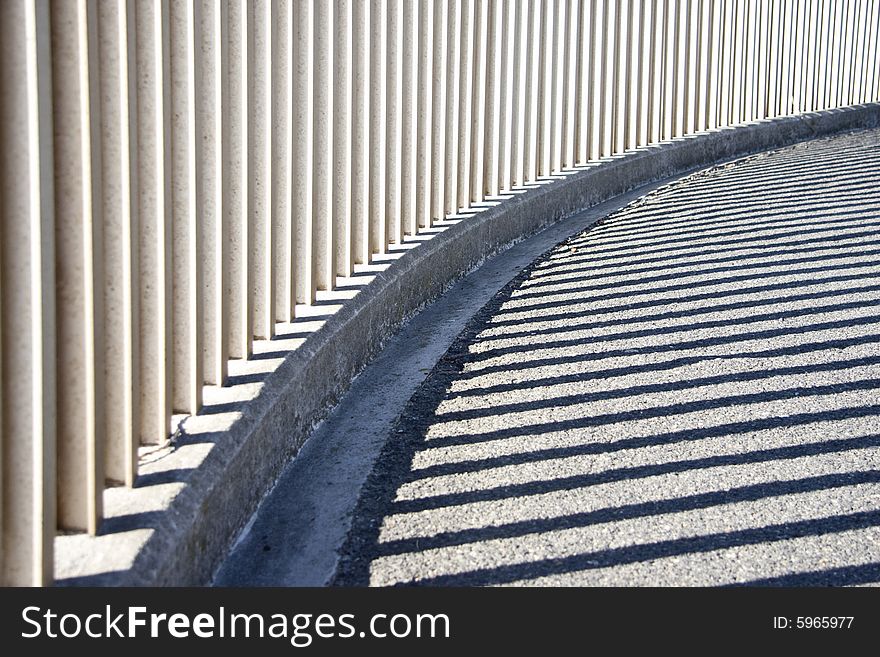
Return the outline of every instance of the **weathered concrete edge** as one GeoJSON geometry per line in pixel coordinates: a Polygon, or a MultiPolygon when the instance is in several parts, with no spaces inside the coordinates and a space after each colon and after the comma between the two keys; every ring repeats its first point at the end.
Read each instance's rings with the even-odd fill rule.
{"type": "Polygon", "coordinates": [[[402,256],[332,317],[266,379],[259,396],[244,406],[242,418],[228,431],[198,438],[214,445],[200,466],[182,479],[184,486],[165,512],[151,515],[146,525],[153,531],[128,570],[62,580],[61,585],[200,585],[206,583],[283,468],[357,375],[406,319],[483,260],[560,219],[645,184],[735,158],[841,132],[880,126],[880,103],[753,123],[683,138],[618,156],[579,170],[562,179],[528,191],[463,221],[402,256]]]}

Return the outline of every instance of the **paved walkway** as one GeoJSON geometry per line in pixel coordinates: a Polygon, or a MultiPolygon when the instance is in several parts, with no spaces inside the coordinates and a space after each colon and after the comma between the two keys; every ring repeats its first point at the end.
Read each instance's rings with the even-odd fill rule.
{"type": "Polygon", "coordinates": [[[697,174],[657,191],[556,248],[525,271],[476,316],[410,401],[364,490],[336,583],[388,585],[408,582],[437,585],[544,584],[612,585],[853,584],[880,582],[880,130],[806,143],[697,174]]]}

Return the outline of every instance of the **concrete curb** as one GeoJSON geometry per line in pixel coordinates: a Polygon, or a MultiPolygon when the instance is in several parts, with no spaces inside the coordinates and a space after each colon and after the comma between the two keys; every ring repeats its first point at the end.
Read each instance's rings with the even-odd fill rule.
{"type": "Polygon", "coordinates": [[[266,378],[259,395],[243,406],[241,418],[227,431],[199,435],[197,440],[180,439],[176,449],[141,478],[167,498],[149,510],[132,507],[130,514],[110,520],[99,538],[79,537],[59,554],[59,585],[200,585],[209,582],[216,568],[279,474],[358,374],[402,323],[469,270],[506,247],[560,219],[645,184],[735,158],[851,130],[880,126],[880,103],[766,121],[704,133],[645,148],[584,167],[560,179],[525,192],[462,221],[404,255],[359,292],[266,378]],[[84,576],[80,565],[105,553],[133,550],[129,568],[84,576]],[[201,456],[194,462],[183,447],[194,448],[201,456]]]}

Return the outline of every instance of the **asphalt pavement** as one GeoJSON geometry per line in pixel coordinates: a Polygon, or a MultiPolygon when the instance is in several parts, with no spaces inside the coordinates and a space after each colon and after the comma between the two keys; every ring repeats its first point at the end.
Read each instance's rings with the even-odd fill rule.
{"type": "Polygon", "coordinates": [[[657,189],[559,245],[530,265],[475,315],[406,405],[362,490],[334,583],[365,585],[852,585],[880,583],[880,129],[809,142],[703,171],[657,189]]]}

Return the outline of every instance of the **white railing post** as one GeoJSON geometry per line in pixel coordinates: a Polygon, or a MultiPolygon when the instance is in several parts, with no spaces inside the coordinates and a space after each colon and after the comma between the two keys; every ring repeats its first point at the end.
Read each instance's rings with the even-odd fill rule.
{"type": "MultiPolygon", "coordinates": [[[[460,55],[462,44],[461,22],[462,0],[449,0],[447,10],[447,38],[446,66],[445,110],[444,177],[445,181],[444,194],[444,214],[455,214],[458,209],[458,172],[457,141],[459,133],[459,99],[461,71],[461,59],[460,55]]],[[[406,52],[412,52],[411,46],[406,52]]]]}
{"type": "Polygon", "coordinates": [[[386,234],[384,239],[388,242],[402,242],[404,229],[401,213],[402,207],[402,181],[403,171],[401,157],[403,135],[402,96],[403,38],[403,9],[401,0],[388,0],[387,10],[386,63],[386,140],[383,149],[386,155],[385,164],[386,175],[384,196],[385,202],[386,234]]]}
{"type": "Polygon", "coordinates": [[[80,380],[82,385],[61,387],[57,394],[58,524],[65,529],[96,532],[101,513],[104,433],[103,402],[106,392],[103,385],[103,254],[114,249],[103,249],[103,193],[101,184],[101,136],[99,90],[100,81],[98,61],[97,5],[82,1],[57,5],[52,13],[53,78],[55,195],[66,200],[55,207],[56,275],[66,283],[57,290],[57,341],[61,346],[56,357],[56,374],[65,380],[80,380]]]}
{"type": "MultiPolygon", "coordinates": [[[[226,379],[229,354],[227,287],[229,280],[228,256],[226,244],[227,227],[226,188],[228,184],[227,168],[229,131],[228,78],[228,3],[209,0],[200,0],[196,6],[196,33],[198,42],[196,64],[196,126],[197,138],[196,205],[202,221],[203,294],[202,339],[204,383],[221,386],[226,379]]],[[[281,268],[290,255],[284,250],[275,255],[276,266],[281,268]]],[[[278,100],[290,92],[290,86],[279,86],[278,100]]],[[[288,182],[278,179],[273,187],[277,190],[286,189],[288,182]]],[[[281,22],[278,33],[285,35],[286,23],[281,22]]],[[[276,122],[283,118],[279,107],[275,112],[276,122]]],[[[284,307],[284,299],[276,299],[276,305],[284,307]]],[[[284,115],[289,116],[289,105],[284,105],[284,115]]],[[[286,306],[289,320],[289,302],[286,306]]]]}
{"type": "Polygon", "coordinates": [[[431,136],[433,121],[433,83],[432,79],[433,69],[432,58],[434,50],[432,41],[433,31],[432,25],[434,14],[432,0],[416,0],[418,16],[417,72],[418,82],[417,98],[416,195],[417,229],[429,227],[431,223],[431,168],[432,160],[431,147],[433,142],[431,136]]]}
{"type": "Polygon", "coordinates": [[[435,221],[444,219],[446,214],[445,203],[446,194],[445,189],[446,180],[445,155],[447,123],[448,116],[446,106],[448,101],[446,97],[448,68],[446,39],[448,13],[443,3],[437,0],[433,0],[432,7],[432,70],[430,94],[432,99],[432,120],[430,129],[431,149],[431,172],[428,222],[429,227],[435,221]]]}
{"type": "Polygon", "coordinates": [[[400,228],[404,234],[414,235],[418,232],[416,200],[417,172],[416,150],[418,121],[416,115],[418,92],[418,82],[416,48],[418,42],[416,14],[416,3],[404,0],[402,4],[401,24],[402,50],[401,79],[400,83],[401,95],[401,119],[400,160],[401,171],[400,182],[401,186],[400,203],[400,228]]]}
{"type": "MultiPolygon", "coordinates": [[[[249,116],[250,96],[250,81],[253,66],[249,48],[250,16],[248,0],[229,0],[228,13],[228,92],[229,114],[226,178],[228,185],[225,204],[227,227],[226,241],[229,282],[229,353],[231,358],[247,358],[252,350],[253,304],[251,293],[251,233],[249,229],[250,201],[249,193],[251,137],[249,116]]],[[[306,94],[295,94],[304,106],[310,103],[306,94]]],[[[294,124],[303,125],[301,116],[295,116],[294,124]]],[[[298,28],[304,37],[307,26],[301,24],[298,28]]],[[[297,280],[301,280],[302,272],[297,268],[297,280]]],[[[294,145],[300,144],[299,140],[293,140],[294,145]]],[[[309,174],[304,170],[303,178],[309,174]]],[[[312,161],[308,158],[309,169],[312,161]]]]}
{"type": "MultiPolygon", "coordinates": [[[[294,169],[294,126],[293,119],[295,111],[294,64],[295,37],[294,10],[292,4],[275,0],[273,43],[272,96],[272,224],[273,241],[272,250],[275,320],[288,323],[295,316],[294,227],[294,182],[298,174],[294,169]]],[[[225,70],[229,66],[222,57],[215,65],[216,70],[225,70]]],[[[228,103],[228,94],[221,94],[216,103],[221,107],[228,103]]],[[[221,26],[220,31],[224,32],[228,27],[221,26]]],[[[224,139],[224,148],[229,148],[224,139]]]]}
{"type": "Polygon", "coordinates": [[[2,507],[0,530],[0,579],[4,585],[36,586],[52,582],[53,546],[56,519],[55,448],[55,362],[54,221],[52,94],[52,72],[49,3],[44,0],[14,0],[0,3],[0,204],[0,352],[2,356],[0,407],[2,454],[0,484],[2,507]]]}

